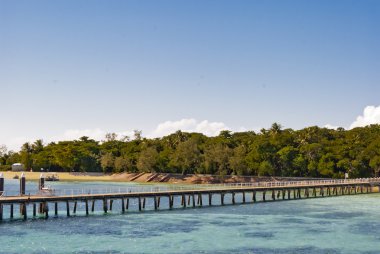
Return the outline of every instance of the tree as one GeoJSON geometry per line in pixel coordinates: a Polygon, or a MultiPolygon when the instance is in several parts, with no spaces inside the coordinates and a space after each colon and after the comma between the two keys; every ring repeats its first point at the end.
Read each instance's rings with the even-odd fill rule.
{"type": "Polygon", "coordinates": [[[279,124],[275,122],[276,123],[273,123],[270,130],[269,130],[271,134],[279,134],[281,132],[282,128],[283,127],[279,124]]]}
{"type": "Polygon", "coordinates": [[[21,162],[24,166],[26,170],[28,170],[32,168],[32,155],[31,157],[32,151],[32,146],[27,142],[22,145],[20,154],[21,158],[21,162]]]}
{"type": "Polygon", "coordinates": [[[122,172],[126,172],[131,171],[132,167],[132,163],[131,162],[128,158],[122,157],[116,157],[114,161],[114,164],[115,172],[119,173],[122,172]]]}
{"type": "Polygon", "coordinates": [[[183,175],[189,172],[193,173],[195,168],[198,168],[200,164],[200,153],[196,140],[192,139],[187,140],[187,141],[179,143],[172,157],[173,164],[180,169],[183,175]]]}
{"type": "Polygon", "coordinates": [[[156,172],[156,168],[158,161],[158,153],[156,149],[152,147],[149,147],[141,151],[140,155],[137,162],[137,167],[140,172],[156,172]]]}
{"type": "Polygon", "coordinates": [[[140,141],[142,138],[142,131],[140,130],[134,130],[134,138],[136,141],[140,141]]]}
{"type": "Polygon", "coordinates": [[[248,172],[248,168],[246,160],[246,157],[247,153],[246,148],[244,145],[240,145],[233,150],[232,154],[229,159],[229,165],[232,171],[232,174],[237,175],[246,175],[248,172]]]}
{"type": "Polygon", "coordinates": [[[117,140],[117,136],[119,136],[115,133],[107,133],[105,136],[105,138],[107,142],[111,142],[117,140]]]}
{"type": "Polygon", "coordinates": [[[272,164],[268,161],[264,161],[260,163],[259,170],[258,169],[259,176],[274,176],[275,172],[275,170],[272,164]]]}
{"type": "Polygon", "coordinates": [[[100,163],[104,173],[111,172],[113,171],[115,158],[114,157],[112,154],[113,153],[105,153],[107,154],[103,154],[100,159],[100,163]]]}
{"type": "Polygon", "coordinates": [[[226,175],[230,173],[229,162],[229,158],[231,154],[231,150],[227,145],[220,143],[215,143],[217,144],[210,145],[205,149],[204,154],[204,164],[206,171],[206,173],[217,174],[222,176],[226,175]]]}
{"type": "Polygon", "coordinates": [[[31,150],[32,148],[33,153],[38,153],[42,152],[44,147],[43,142],[43,140],[41,139],[36,140],[31,146],[31,150]]]}
{"type": "Polygon", "coordinates": [[[0,165],[4,165],[6,164],[7,156],[7,147],[4,145],[0,145],[0,165]]]}

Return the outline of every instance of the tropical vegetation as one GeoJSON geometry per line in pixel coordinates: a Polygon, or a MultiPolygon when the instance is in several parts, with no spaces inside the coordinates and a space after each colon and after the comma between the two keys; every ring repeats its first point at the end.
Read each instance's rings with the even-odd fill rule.
{"type": "Polygon", "coordinates": [[[4,145],[0,149],[0,169],[8,171],[13,163],[21,162],[26,169],[37,171],[42,168],[53,171],[99,172],[109,173],[132,172],[157,172],[188,174],[241,175],[260,176],[277,176],[343,178],[346,172],[351,177],[365,177],[378,176],[380,169],[380,125],[375,125],[347,130],[340,128],[336,130],[314,126],[300,130],[284,129],[279,124],[275,123],[268,129],[263,129],[259,132],[250,131],[233,133],[229,131],[221,131],[217,137],[208,137],[199,133],[190,133],[179,131],[161,138],[149,139],[142,137],[141,131],[135,131],[134,138],[124,137],[120,138],[114,133],[107,134],[104,141],[98,141],[85,137],[72,141],[53,142],[45,145],[42,140],[24,144],[19,152],[8,151],[4,145]]]}

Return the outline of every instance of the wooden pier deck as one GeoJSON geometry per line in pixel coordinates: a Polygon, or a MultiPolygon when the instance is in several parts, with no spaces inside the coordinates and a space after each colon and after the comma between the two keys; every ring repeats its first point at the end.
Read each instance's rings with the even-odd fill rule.
{"type": "Polygon", "coordinates": [[[148,199],[152,201],[154,210],[222,205],[230,204],[263,202],[281,200],[288,200],[358,194],[377,192],[380,184],[380,178],[369,178],[365,179],[335,180],[306,181],[284,182],[270,182],[212,185],[178,186],[173,189],[165,189],[158,187],[154,187],[130,190],[117,189],[102,193],[94,193],[94,190],[83,190],[79,193],[67,191],[62,191],[48,195],[38,194],[33,194],[14,196],[7,196],[5,192],[0,198],[0,220],[4,219],[4,207],[9,206],[10,219],[14,218],[14,207],[19,206],[21,218],[28,219],[28,210],[32,213],[33,217],[40,216],[49,217],[49,206],[54,208],[54,216],[58,216],[58,205],[64,203],[66,217],[76,213],[78,203],[84,204],[86,216],[95,211],[95,202],[101,202],[101,211],[105,213],[112,211],[114,201],[119,202],[120,212],[125,213],[130,207],[130,200],[137,200],[138,211],[143,211],[146,207],[146,202],[148,199]],[[165,205],[160,199],[165,198],[165,205]]]}

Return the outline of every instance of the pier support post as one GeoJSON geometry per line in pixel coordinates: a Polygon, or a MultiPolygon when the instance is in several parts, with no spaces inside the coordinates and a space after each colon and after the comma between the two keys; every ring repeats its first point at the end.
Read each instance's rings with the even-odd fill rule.
{"type": "MultiPolygon", "coordinates": [[[[110,211],[112,211],[113,205],[113,199],[111,199],[110,202],[110,211]]],[[[144,199],[144,209],[145,207],[145,197],[144,199]]]]}
{"type": "Polygon", "coordinates": [[[86,216],[90,215],[89,214],[89,210],[88,199],[86,199],[85,202],[86,216]]]}
{"type": "Polygon", "coordinates": [[[252,200],[255,204],[256,200],[256,191],[253,191],[252,196],[252,200]]]}
{"type": "Polygon", "coordinates": [[[76,214],[77,206],[77,201],[74,202],[73,214],[76,214]]]}
{"type": "Polygon", "coordinates": [[[285,200],[286,191],[284,188],[282,191],[282,199],[285,200]]]}
{"type": "Polygon", "coordinates": [[[224,203],[224,193],[219,194],[221,195],[221,204],[223,207],[224,203]]]}
{"type": "Polygon", "coordinates": [[[192,197],[192,202],[194,208],[196,206],[195,201],[195,195],[193,192],[192,197]]]}
{"type": "MultiPolygon", "coordinates": [[[[157,210],[158,209],[157,198],[158,197],[154,196],[154,209],[157,210]]],[[[186,202],[184,201],[184,207],[186,207],[186,202]]],[[[181,197],[184,199],[184,195],[181,197]]]]}
{"type": "Polygon", "coordinates": [[[4,204],[0,203],[0,220],[3,220],[3,205],[4,204]]]}
{"type": "Polygon", "coordinates": [[[43,174],[41,174],[39,180],[39,190],[43,190],[41,189],[45,187],[45,178],[43,174]]]}
{"type": "Polygon", "coordinates": [[[189,193],[188,198],[188,200],[187,205],[190,206],[190,201],[191,197],[189,193]]]}
{"type": "Polygon", "coordinates": [[[103,201],[103,207],[104,213],[107,213],[108,212],[108,208],[107,199],[104,198],[103,201]]]}
{"type": "Polygon", "coordinates": [[[46,202],[44,202],[44,207],[43,205],[44,208],[45,218],[46,220],[49,216],[49,210],[48,203],[46,202]]]}
{"type": "Polygon", "coordinates": [[[265,200],[266,196],[265,198],[266,194],[266,191],[263,191],[263,200],[265,203],[266,199],[265,200]]]}
{"type": "Polygon", "coordinates": [[[291,198],[291,189],[286,190],[288,191],[288,200],[292,199],[291,198]]]}
{"type": "Polygon", "coordinates": [[[186,203],[185,196],[183,193],[181,196],[181,206],[185,208],[186,207],[186,203]]]}
{"type": "Polygon", "coordinates": [[[4,178],[3,173],[0,173],[0,193],[1,195],[4,191],[4,178]]]}
{"type": "Polygon", "coordinates": [[[208,194],[209,198],[209,206],[212,206],[212,194],[210,193],[208,194]]]}
{"type": "Polygon", "coordinates": [[[27,218],[27,211],[26,207],[27,209],[27,205],[28,204],[24,203],[22,205],[22,211],[23,219],[26,220],[27,218]]]}
{"type": "Polygon", "coordinates": [[[55,202],[55,216],[58,216],[58,202],[55,202]]]}
{"type": "Polygon", "coordinates": [[[25,184],[26,182],[25,175],[26,174],[22,173],[20,179],[20,196],[21,196],[25,195],[25,184]]]}
{"type": "Polygon", "coordinates": [[[235,204],[235,192],[232,192],[232,204],[235,204]]]}
{"type": "Polygon", "coordinates": [[[36,209],[37,211],[36,207],[36,203],[33,203],[33,217],[36,217],[36,209]]]}
{"type": "Polygon", "coordinates": [[[67,216],[70,217],[70,205],[68,200],[67,199],[66,204],[67,216]]]}
{"type": "Polygon", "coordinates": [[[142,198],[138,197],[138,201],[139,211],[143,210],[142,209],[141,199],[142,198]]]}
{"type": "Polygon", "coordinates": [[[278,190],[277,193],[277,199],[279,199],[281,195],[281,190],[278,190]]]}
{"type": "Polygon", "coordinates": [[[12,203],[10,206],[10,218],[13,219],[14,215],[14,206],[12,203]]]}
{"type": "Polygon", "coordinates": [[[198,195],[198,202],[201,207],[203,206],[202,194],[200,192],[198,195]]]}
{"type": "Polygon", "coordinates": [[[142,208],[145,209],[146,203],[146,198],[144,196],[143,201],[143,203],[142,208]]]}
{"type": "Polygon", "coordinates": [[[299,188],[298,190],[297,188],[298,198],[301,199],[301,189],[299,188]]]}
{"type": "Polygon", "coordinates": [[[296,189],[293,189],[293,198],[296,199],[297,197],[296,189]]]}
{"type": "Polygon", "coordinates": [[[19,206],[20,215],[22,216],[24,213],[23,214],[24,209],[23,205],[24,207],[23,203],[20,203],[19,206]]]}
{"type": "Polygon", "coordinates": [[[122,213],[125,213],[125,202],[124,198],[121,199],[122,213]]]}
{"type": "Polygon", "coordinates": [[[243,197],[243,204],[247,203],[246,202],[246,198],[244,190],[242,193],[243,197]]]}
{"type": "MultiPolygon", "coordinates": [[[[169,195],[169,208],[172,209],[173,207],[174,201],[174,197],[171,195],[169,195]]],[[[195,202],[194,195],[193,193],[193,204],[195,207],[195,202]]]]}
{"type": "Polygon", "coordinates": [[[94,212],[95,206],[95,200],[96,199],[92,200],[92,204],[91,211],[94,212]]]}
{"type": "Polygon", "coordinates": [[[275,190],[272,190],[272,200],[273,200],[277,199],[275,197],[275,190]]]}
{"type": "Polygon", "coordinates": [[[160,206],[160,202],[161,198],[162,197],[158,196],[157,205],[158,209],[160,206]]]}

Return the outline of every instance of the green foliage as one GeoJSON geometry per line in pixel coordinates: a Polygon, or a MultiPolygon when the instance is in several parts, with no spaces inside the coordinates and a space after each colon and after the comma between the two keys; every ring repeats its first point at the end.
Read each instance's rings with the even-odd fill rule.
{"type": "Polygon", "coordinates": [[[280,124],[275,123],[268,129],[262,129],[259,134],[251,131],[234,133],[227,131],[221,131],[217,137],[207,137],[199,133],[189,133],[178,131],[162,138],[150,139],[143,138],[140,131],[135,131],[133,141],[126,137],[119,137],[113,133],[106,134],[105,140],[99,142],[83,136],[78,140],[46,144],[41,140],[37,140],[33,143],[25,143],[21,148],[20,152],[7,151],[6,146],[0,146],[0,163],[1,169],[9,169],[13,163],[20,162],[28,169],[38,170],[44,168],[53,171],[78,171],[87,172],[102,171],[108,173],[131,172],[165,172],[187,174],[195,173],[227,175],[296,176],[339,178],[344,177],[344,173],[349,173],[349,177],[368,177],[380,175],[380,125],[372,125],[365,127],[346,130],[340,127],[337,131],[315,126],[296,131],[289,129],[283,129],[280,124]]]}

